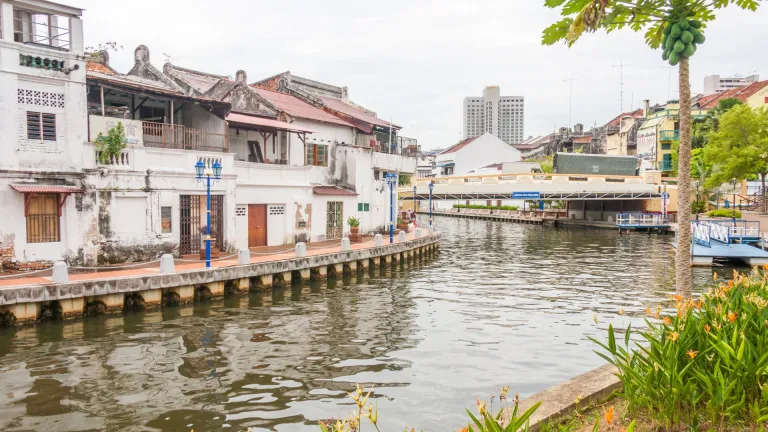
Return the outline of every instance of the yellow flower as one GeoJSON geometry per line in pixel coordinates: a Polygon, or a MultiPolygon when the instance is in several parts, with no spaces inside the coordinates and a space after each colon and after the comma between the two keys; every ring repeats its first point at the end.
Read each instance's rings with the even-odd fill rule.
{"type": "MultiPolygon", "coordinates": [[[[707,324],[705,324],[704,329],[706,333],[710,333],[711,327],[707,324]]],[[[767,323],[768,325],[768,320],[767,323]]]]}
{"type": "Polygon", "coordinates": [[[678,332],[671,332],[667,337],[667,339],[673,342],[674,342],[678,339],[679,335],[678,332]]]}
{"type": "Polygon", "coordinates": [[[476,403],[480,414],[483,415],[487,414],[487,411],[486,406],[484,401],[482,401],[478,398],[476,398],[476,403]]]}
{"type": "Polygon", "coordinates": [[[620,307],[618,313],[620,315],[624,315],[625,311],[624,311],[623,307],[620,307]]]}
{"type": "Polygon", "coordinates": [[[605,420],[607,424],[611,424],[613,420],[614,414],[614,406],[609,407],[607,411],[603,405],[603,412],[605,420]]]}
{"type": "Polygon", "coordinates": [[[598,318],[596,313],[593,313],[593,320],[595,324],[598,324],[598,318]]]}
{"type": "Polygon", "coordinates": [[[692,360],[698,355],[698,351],[689,350],[686,354],[688,355],[691,360],[692,360]]]}
{"type": "Polygon", "coordinates": [[[717,273],[713,273],[713,281],[717,281],[718,279],[718,275],[717,273]]]}
{"type": "Polygon", "coordinates": [[[509,390],[509,386],[507,385],[506,385],[502,387],[500,394],[500,400],[506,400],[506,396],[509,390]]]}

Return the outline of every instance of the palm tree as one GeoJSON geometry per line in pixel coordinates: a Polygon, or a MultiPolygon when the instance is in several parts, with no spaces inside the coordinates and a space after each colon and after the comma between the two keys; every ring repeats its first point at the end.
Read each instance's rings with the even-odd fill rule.
{"type": "Polygon", "coordinates": [[[759,5],[759,0],[544,0],[546,7],[560,8],[563,18],[543,31],[542,43],[549,46],[563,40],[571,47],[584,32],[593,32],[599,29],[609,32],[627,27],[635,31],[645,31],[645,41],[653,50],[662,47],[664,51],[662,58],[674,66],[679,64],[680,118],[680,138],[678,176],[678,245],[675,263],[677,292],[688,295],[691,291],[690,248],[685,246],[691,244],[691,151],[692,129],[689,59],[695,54],[696,46],[706,41],[702,32],[708,22],[715,20],[715,11],[733,5],[748,10],[755,11],[759,5]]]}

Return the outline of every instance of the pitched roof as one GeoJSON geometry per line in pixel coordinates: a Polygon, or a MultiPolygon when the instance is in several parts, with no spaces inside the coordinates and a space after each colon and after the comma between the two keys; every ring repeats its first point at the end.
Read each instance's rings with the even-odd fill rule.
{"type": "Polygon", "coordinates": [[[468,145],[478,138],[479,137],[473,137],[461,141],[458,143],[439,153],[440,155],[445,154],[454,153],[460,150],[468,145]]]}
{"type": "Polygon", "coordinates": [[[400,128],[399,126],[379,118],[366,112],[343,101],[337,99],[321,96],[320,98],[326,107],[364,122],[374,125],[388,128],[390,125],[394,128],[400,128]]]}
{"type": "Polygon", "coordinates": [[[636,118],[640,117],[644,115],[643,109],[636,109],[638,110],[623,113],[614,118],[604,125],[606,127],[615,126],[619,126],[622,118],[627,117],[631,117],[636,118]]]}
{"type": "Polygon", "coordinates": [[[530,138],[518,144],[512,145],[517,149],[532,149],[537,148],[552,140],[553,134],[549,134],[547,135],[539,136],[534,138],[530,138]]]}
{"type": "Polygon", "coordinates": [[[86,71],[100,72],[104,74],[111,75],[116,75],[115,71],[109,67],[101,63],[92,61],[86,61],[86,71]]]}
{"type": "Polygon", "coordinates": [[[754,82],[746,86],[730,89],[714,95],[707,96],[698,101],[700,109],[711,109],[716,108],[720,100],[723,100],[731,98],[735,98],[743,102],[753,95],[767,86],[768,86],[768,80],[762,81],[754,82]]]}
{"type": "Polygon", "coordinates": [[[229,77],[221,76],[185,68],[168,63],[170,67],[164,67],[164,72],[177,76],[178,78],[182,79],[201,93],[205,93],[209,90],[222,79],[232,80],[229,77]]]}
{"type": "Polygon", "coordinates": [[[344,121],[333,115],[315,107],[291,95],[267,90],[252,86],[253,89],[262,97],[290,116],[345,126],[353,127],[352,125],[344,121]]]}
{"type": "Polygon", "coordinates": [[[347,196],[357,196],[358,194],[352,191],[347,190],[340,187],[334,186],[314,186],[313,189],[313,193],[317,195],[324,195],[347,196]]]}
{"type": "Polygon", "coordinates": [[[163,82],[140,77],[134,75],[110,74],[94,71],[87,71],[87,80],[96,81],[108,85],[112,85],[123,89],[127,89],[139,92],[147,92],[152,94],[189,100],[206,102],[212,105],[217,105],[224,107],[228,110],[231,105],[227,102],[223,102],[199,96],[189,96],[178,89],[170,86],[163,82]]]}
{"type": "Polygon", "coordinates": [[[572,142],[578,144],[586,144],[591,142],[592,140],[592,136],[583,136],[581,137],[574,137],[572,138],[572,142]]]}

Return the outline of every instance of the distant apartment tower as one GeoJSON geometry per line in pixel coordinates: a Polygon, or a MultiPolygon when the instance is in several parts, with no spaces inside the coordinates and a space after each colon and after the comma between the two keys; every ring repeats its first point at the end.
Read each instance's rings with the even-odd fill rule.
{"type": "Polygon", "coordinates": [[[712,75],[704,77],[704,85],[703,94],[708,95],[723,92],[730,89],[746,86],[754,82],[759,81],[759,75],[752,75],[744,77],[737,76],[731,77],[722,77],[719,75],[712,75]]]}
{"type": "Polygon", "coordinates": [[[524,96],[500,96],[500,86],[490,86],[483,89],[483,97],[465,97],[463,105],[463,126],[465,139],[480,136],[487,132],[497,137],[508,144],[516,144],[523,141],[524,133],[524,96]]]}

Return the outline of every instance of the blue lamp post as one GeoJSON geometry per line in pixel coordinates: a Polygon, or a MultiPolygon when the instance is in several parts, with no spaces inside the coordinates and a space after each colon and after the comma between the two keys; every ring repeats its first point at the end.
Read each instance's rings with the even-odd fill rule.
{"type": "Polygon", "coordinates": [[[199,181],[205,180],[206,182],[207,197],[206,206],[207,211],[206,213],[207,221],[205,243],[206,241],[206,251],[205,255],[206,263],[206,267],[210,267],[211,261],[211,196],[210,192],[211,188],[211,180],[221,180],[222,165],[216,160],[209,169],[202,160],[197,160],[199,161],[195,164],[196,178],[199,181]]]}
{"type": "Polygon", "coordinates": [[[393,191],[395,184],[397,180],[397,176],[394,172],[385,174],[385,179],[389,187],[390,199],[390,215],[389,238],[389,243],[392,244],[394,236],[394,225],[395,221],[394,216],[394,204],[393,200],[394,198],[393,191]]]}
{"type": "Polygon", "coordinates": [[[429,185],[429,225],[431,228],[433,223],[432,208],[432,197],[434,186],[434,181],[431,181],[429,185]]]}
{"type": "Polygon", "coordinates": [[[414,184],[413,189],[413,211],[414,223],[415,223],[417,211],[417,203],[416,199],[417,193],[417,188],[414,184]]]}

